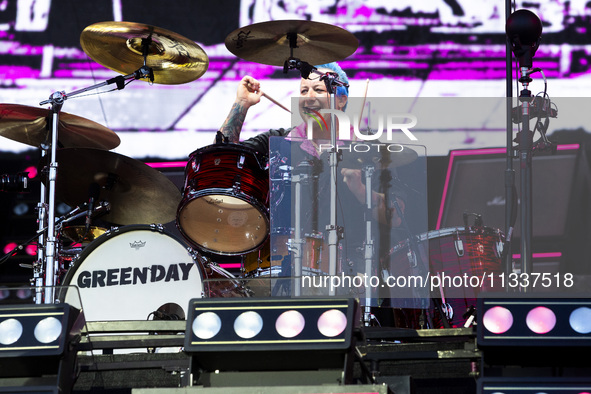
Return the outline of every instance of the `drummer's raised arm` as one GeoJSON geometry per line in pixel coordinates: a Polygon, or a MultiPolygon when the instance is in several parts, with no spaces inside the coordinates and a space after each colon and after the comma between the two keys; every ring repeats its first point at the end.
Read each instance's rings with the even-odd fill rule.
{"type": "Polygon", "coordinates": [[[227,138],[229,143],[235,143],[239,142],[240,134],[248,109],[259,102],[262,95],[259,81],[249,76],[244,76],[240,82],[237,90],[236,99],[226,119],[220,129],[220,132],[227,138]]]}

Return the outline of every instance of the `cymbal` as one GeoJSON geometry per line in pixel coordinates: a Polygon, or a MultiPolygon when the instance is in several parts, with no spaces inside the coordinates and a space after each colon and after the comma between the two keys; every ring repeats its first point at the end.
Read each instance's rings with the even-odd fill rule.
{"type": "Polygon", "coordinates": [[[71,148],[57,150],[58,172],[56,186],[56,197],[70,206],[77,206],[89,200],[90,186],[94,183],[98,184],[100,188],[99,201],[106,201],[110,203],[110,212],[102,217],[104,221],[121,225],[136,224],[167,223],[175,219],[177,207],[181,199],[181,194],[178,188],[163,174],[142,162],[110,151],[85,148],[71,148]]]}
{"type": "Polygon", "coordinates": [[[343,159],[339,166],[343,168],[359,169],[363,169],[364,167],[371,166],[376,170],[382,170],[399,167],[409,164],[417,160],[418,156],[416,151],[406,146],[400,145],[401,149],[397,149],[394,151],[388,151],[384,146],[380,151],[375,153],[365,152],[358,152],[352,153],[343,151],[343,159]]]}
{"type": "Polygon", "coordinates": [[[82,226],[69,226],[62,228],[61,235],[70,240],[76,243],[87,244],[91,242],[100,236],[108,231],[107,229],[95,226],[91,226],[87,232],[86,226],[82,226]]]}
{"type": "Polygon", "coordinates": [[[196,43],[174,32],[161,28],[144,24],[131,22],[114,22],[98,22],[87,27],[81,32],[80,43],[85,53],[98,63],[110,69],[125,75],[133,74],[144,65],[143,49],[142,45],[143,39],[151,39],[147,52],[146,66],[150,67],[153,71],[155,84],[180,84],[192,81],[202,76],[208,68],[209,60],[203,49],[196,43]]]}
{"type": "MultiPolygon", "coordinates": [[[[15,104],[0,104],[0,136],[29,145],[37,147],[46,142],[51,142],[51,136],[48,131],[51,120],[52,110],[15,104]]],[[[75,147],[84,147],[110,150],[120,145],[120,138],[115,132],[93,121],[64,112],[60,112],[58,122],[58,140],[60,147],[70,148],[75,147]]]]}
{"type": "Polygon", "coordinates": [[[225,44],[228,50],[237,56],[245,60],[270,65],[283,66],[285,61],[291,56],[289,35],[293,34],[297,37],[296,46],[293,50],[293,56],[312,65],[318,65],[344,59],[354,53],[359,44],[357,38],[351,33],[339,27],[328,24],[303,20],[276,20],[278,21],[261,22],[237,29],[228,35],[225,40],[225,44]]]}

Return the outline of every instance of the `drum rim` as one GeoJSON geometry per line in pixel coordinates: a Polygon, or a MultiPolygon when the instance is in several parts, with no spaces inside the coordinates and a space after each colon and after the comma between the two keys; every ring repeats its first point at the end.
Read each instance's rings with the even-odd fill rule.
{"type": "Polygon", "coordinates": [[[186,167],[187,169],[192,168],[192,163],[197,157],[205,152],[220,150],[237,151],[243,153],[248,153],[252,155],[255,159],[259,165],[259,170],[267,171],[266,167],[267,155],[261,153],[250,147],[240,143],[215,143],[210,145],[205,146],[198,149],[189,154],[189,159],[186,167]]]}
{"type": "MultiPolygon", "coordinates": [[[[474,226],[459,226],[455,227],[448,227],[440,229],[427,231],[413,237],[419,242],[429,241],[429,240],[456,234],[466,235],[473,235],[479,232],[486,236],[499,236],[499,240],[504,240],[504,235],[501,230],[493,227],[484,226],[480,227],[474,226]]],[[[409,238],[406,238],[391,248],[391,249],[387,256],[391,256],[407,246],[409,242],[409,238]]]]}
{"type": "Polygon", "coordinates": [[[179,204],[177,208],[177,218],[182,210],[187,206],[193,201],[199,198],[212,195],[213,194],[217,194],[236,198],[246,202],[253,206],[263,214],[267,216],[269,215],[269,210],[266,206],[253,198],[255,205],[241,196],[251,197],[247,194],[242,192],[236,193],[232,187],[225,188],[213,187],[215,188],[202,189],[198,191],[192,191],[187,194],[179,204]],[[205,191],[210,192],[214,191],[216,193],[204,193],[205,191]]]}
{"type": "Polygon", "coordinates": [[[180,203],[177,210],[176,221],[175,220],[176,227],[184,238],[188,242],[193,246],[201,250],[219,255],[234,256],[249,253],[259,249],[270,236],[270,225],[269,212],[268,208],[257,200],[254,200],[254,204],[238,196],[234,193],[216,193],[231,197],[234,197],[246,202],[251,206],[255,208],[258,212],[262,214],[266,227],[265,236],[260,243],[253,247],[245,250],[234,252],[221,251],[208,248],[195,241],[181,226],[181,212],[193,202],[199,198],[212,195],[212,193],[206,194],[202,193],[205,191],[220,190],[230,190],[228,189],[213,188],[211,189],[204,189],[197,192],[188,193],[186,197],[180,203]],[[193,195],[190,200],[185,202],[185,200],[189,195],[193,195]]]}

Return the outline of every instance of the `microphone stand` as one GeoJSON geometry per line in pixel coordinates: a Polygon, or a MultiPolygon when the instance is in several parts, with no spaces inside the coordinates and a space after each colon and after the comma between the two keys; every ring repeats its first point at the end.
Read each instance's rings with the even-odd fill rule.
{"type": "MultiPolygon", "coordinates": [[[[507,279],[512,272],[513,259],[512,261],[512,237],[515,224],[514,210],[516,202],[515,199],[515,171],[513,167],[513,133],[512,110],[513,87],[512,83],[513,79],[513,74],[511,48],[510,40],[506,40],[506,103],[506,152],[505,187],[505,240],[501,254],[504,258],[503,269],[507,279]]],[[[505,1],[505,8],[506,20],[510,17],[512,4],[510,0],[505,1]]],[[[505,288],[509,291],[509,285],[505,288]]]]}
{"type": "MultiPolygon", "coordinates": [[[[57,157],[59,114],[65,100],[76,95],[110,84],[116,83],[119,91],[124,88],[126,80],[131,79],[149,78],[152,82],[154,77],[151,68],[146,66],[146,59],[144,56],[144,65],[134,73],[116,77],[95,85],[74,91],[68,94],[64,92],[54,92],[48,100],[42,101],[40,105],[51,104],[52,113],[50,129],[51,137],[48,177],[49,188],[41,187],[41,197],[39,207],[39,230],[47,228],[45,248],[38,248],[38,261],[35,266],[34,279],[36,290],[35,302],[39,304],[43,303],[48,304],[55,303],[54,289],[57,267],[55,262],[56,244],[55,213],[55,199],[57,170],[58,166],[57,157]],[[45,221],[47,217],[47,225],[45,221]]],[[[39,238],[40,245],[43,245],[44,238],[41,234],[39,238]]]]}
{"type": "MultiPolygon", "coordinates": [[[[335,115],[331,112],[331,149],[329,153],[330,188],[330,223],[327,227],[328,233],[329,261],[329,276],[336,276],[338,252],[338,241],[342,233],[337,226],[337,185],[338,157],[336,133],[336,120],[335,115]]],[[[284,64],[284,74],[289,69],[297,69],[301,71],[302,78],[307,79],[310,73],[314,73],[321,76],[325,83],[330,99],[330,105],[331,109],[336,109],[336,86],[347,86],[344,82],[340,81],[335,74],[318,72],[316,68],[307,63],[293,57],[293,50],[296,46],[297,35],[293,33],[289,33],[288,38],[290,42],[290,50],[292,55],[284,64]]],[[[329,288],[329,295],[335,295],[335,289],[329,288]]]]}
{"type": "MultiPolygon", "coordinates": [[[[539,18],[529,10],[521,9],[509,16],[506,23],[506,32],[512,47],[513,52],[519,60],[520,76],[519,81],[523,87],[519,96],[521,121],[522,127],[517,137],[520,165],[520,186],[521,208],[520,213],[521,235],[521,273],[527,276],[531,273],[533,256],[532,247],[532,167],[533,145],[533,132],[529,127],[532,96],[528,88],[529,84],[532,80],[529,75],[536,71],[532,66],[532,59],[539,45],[542,31],[542,24],[539,18]]],[[[524,292],[528,291],[527,287],[522,288],[524,292]]],[[[508,155],[510,150],[508,145],[507,151],[508,155]]],[[[509,217],[510,211],[505,215],[509,217]]],[[[510,254],[511,250],[506,252],[510,254]]]]}

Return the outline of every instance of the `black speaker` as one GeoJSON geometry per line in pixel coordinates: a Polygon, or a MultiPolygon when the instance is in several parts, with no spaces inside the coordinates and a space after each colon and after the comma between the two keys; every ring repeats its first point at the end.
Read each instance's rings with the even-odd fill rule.
{"type": "MultiPolygon", "coordinates": [[[[588,198],[591,185],[588,165],[584,151],[577,143],[572,145],[560,145],[554,154],[546,154],[534,155],[532,161],[532,235],[532,252],[557,252],[568,258],[579,268],[589,265],[589,217],[588,198]]],[[[448,167],[437,224],[437,228],[455,227],[473,223],[474,215],[480,215],[484,226],[505,230],[505,181],[506,159],[505,148],[492,149],[462,150],[450,152],[448,167]]],[[[513,253],[519,253],[520,231],[520,220],[519,201],[513,236],[513,253]]],[[[515,174],[515,186],[518,196],[520,191],[520,161],[514,158],[513,167],[515,174]]]]}

